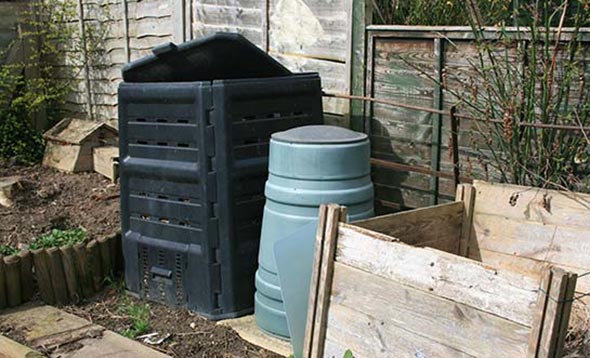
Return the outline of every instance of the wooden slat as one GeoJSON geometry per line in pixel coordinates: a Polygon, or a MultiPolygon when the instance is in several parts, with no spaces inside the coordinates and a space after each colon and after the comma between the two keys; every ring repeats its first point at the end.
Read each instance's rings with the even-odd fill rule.
{"type": "Polygon", "coordinates": [[[547,294],[548,297],[543,324],[540,337],[539,348],[537,355],[538,358],[551,358],[556,357],[555,353],[559,350],[557,345],[559,341],[561,319],[565,302],[565,296],[568,284],[568,273],[559,268],[552,268],[552,273],[551,280],[547,294]]]}
{"type": "Polygon", "coordinates": [[[570,272],[568,272],[567,277],[567,285],[565,290],[564,301],[560,319],[560,325],[557,340],[555,357],[562,357],[566,338],[569,326],[569,322],[573,304],[576,287],[577,275],[570,272]]]}
{"type": "Polygon", "coordinates": [[[461,231],[464,206],[462,202],[451,203],[382,216],[353,223],[355,226],[360,227],[394,237],[407,244],[421,247],[423,246],[435,248],[452,253],[457,254],[461,237],[461,231]]]}
{"type": "Polygon", "coordinates": [[[320,270],[322,259],[324,240],[324,236],[327,218],[327,205],[321,205],[319,209],[318,225],[317,227],[315,245],[315,252],[312,270],[312,274],[310,284],[310,290],[307,316],[306,323],[306,332],[304,338],[303,357],[307,358],[311,356],[314,326],[316,309],[318,294],[318,284],[320,280],[320,270]]]}
{"type": "Polygon", "coordinates": [[[550,268],[546,268],[543,273],[543,275],[539,286],[535,312],[533,317],[532,328],[528,342],[528,357],[536,357],[538,353],[540,341],[544,323],[547,304],[548,304],[548,297],[547,292],[549,292],[549,287],[552,277],[552,273],[550,268]]]}
{"type": "Polygon", "coordinates": [[[353,313],[346,318],[350,324],[339,326],[328,324],[329,329],[336,330],[341,334],[355,332],[355,328],[364,327],[363,338],[378,337],[379,332],[383,335],[383,339],[372,344],[366,341],[363,346],[364,350],[353,352],[360,357],[371,357],[380,351],[395,357],[412,356],[416,347],[411,347],[409,351],[403,341],[420,342],[426,356],[449,356],[441,353],[454,352],[453,357],[460,354],[481,357],[521,357],[525,356],[530,328],[492,314],[483,312],[471,306],[455,302],[426,291],[421,290],[336,262],[335,264],[330,315],[338,315],[342,310],[353,313]],[[405,331],[403,337],[391,333],[405,331]]]}
{"type": "Polygon", "coordinates": [[[427,248],[416,248],[397,242],[392,242],[390,237],[342,223],[339,229],[338,246],[336,260],[346,264],[407,285],[419,289],[456,301],[522,324],[530,326],[532,321],[538,281],[506,270],[501,271],[466,258],[427,248]]]}
{"type": "Polygon", "coordinates": [[[4,266],[6,281],[5,280],[6,288],[7,303],[9,307],[14,307],[20,305],[22,302],[22,298],[20,274],[20,257],[17,255],[12,255],[4,258],[5,268],[4,266]]]}
{"type": "MultiPolygon", "coordinates": [[[[590,227],[586,228],[576,226],[549,224],[544,224],[532,221],[522,221],[502,216],[475,213],[473,237],[470,243],[473,248],[469,255],[475,259],[479,259],[481,250],[485,250],[547,262],[552,264],[586,268],[590,271],[590,241],[581,239],[590,237],[590,227]]],[[[590,211],[586,214],[590,217],[590,211]]]]}
{"type": "Polygon", "coordinates": [[[473,220],[473,209],[475,201],[475,191],[472,185],[466,184],[462,184],[457,187],[456,200],[464,202],[464,207],[462,223],[461,236],[458,254],[463,257],[469,257],[469,240],[471,235],[473,220]]]}
{"type": "Polygon", "coordinates": [[[317,300],[316,300],[311,349],[310,357],[319,358],[323,358],[323,345],[321,344],[325,339],[326,322],[332,283],[334,258],[336,247],[336,240],[338,233],[338,224],[340,220],[340,206],[333,204],[329,204],[327,210],[326,226],[323,238],[322,256],[317,286],[317,300]]]}
{"type": "Polygon", "coordinates": [[[474,185],[477,191],[477,198],[474,210],[477,215],[484,213],[508,218],[525,222],[532,222],[565,226],[572,226],[589,227],[590,223],[588,219],[590,211],[590,195],[577,193],[526,187],[503,184],[493,184],[475,180],[474,185]],[[512,196],[514,205],[510,204],[512,196]]]}

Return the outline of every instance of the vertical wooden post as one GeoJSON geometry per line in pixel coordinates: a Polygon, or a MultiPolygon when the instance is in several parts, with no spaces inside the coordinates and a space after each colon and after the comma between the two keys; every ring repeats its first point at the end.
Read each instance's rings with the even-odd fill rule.
{"type": "Polygon", "coordinates": [[[7,302],[9,307],[14,307],[20,305],[22,301],[21,289],[20,270],[20,259],[18,255],[12,255],[4,258],[5,268],[6,286],[6,290],[7,302]]]}
{"type": "Polygon", "coordinates": [[[75,259],[76,268],[78,273],[79,283],[82,293],[85,298],[91,297],[93,293],[93,281],[92,276],[89,269],[89,265],[86,253],[86,245],[83,243],[76,243],[73,248],[75,259]]]}
{"type": "MultiPolygon", "coordinates": [[[[442,110],[443,106],[443,89],[442,85],[443,77],[443,71],[444,43],[442,38],[434,38],[434,52],[436,63],[436,73],[437,81],[434,91],[434,101],[433,105],[435,109],[442,110]]],[[[443,114],[434,114],[432,122],[431,155],[431,171],[440,171],[441,145],[443,114]]],[[[431,187],[432,193],[431,204],[435,206],[438,202],[439,190],[439,176],[431,176],[431,187]]]]}
{"type": "Polygon", "coordinates": [[[97,239],[100,253],[102,271],[103,277],[110,277],[113,273],[113,257],[111,256],[112,248],[111,244],[112,244],[112,237],[102,237],[102,238],[97,239]]]}
{"type": "Polygon", "coordinates": [[[60,248],[64,272],[69,295],[70,302],[78,302],[81,298],[82,295],[79,283],[77,269],[75,262],[73,247],[71,246],[66,246],[60,248]]]}
{"type": "Polygon", "coordinates": [[[82,49],[82,55],[84,64],[83,68],[84,72],[86,95],[86,109],[88,113],[88,118],[93,121],[94,118],[91,92],[90,69],[89,58],[88,54],[86,34],[84,20],[84,11],[83,4],[82,0],[78,0],[78,18],[79,32],[81,40],[82,49]]]}
{"type": "MultiPolygon", "coordinates": [[[[367,42],[366,35],[366,26],[372,23],[372,2],[364,0],[350,0],[350,20],[351,26],[349,36],[347,67],[347,72],[349,76],[347,81],[349,94],[355,95],[364,96],[365,92],[366,60],[367,42]]],[[[368,129],[365,125],[364,117],[365,113],[364,108],[365,104],[361,101],[351,101],[349,103],[349,112],[351,129],[368,133],[368,129]]]]}
{"type": "Polygon", "coordinates": [[[6,288],[6,283],[5,266],[3,256],[0,255],[0,309],[2,309],[6,307],[8,303],[7,301],[6,288]]]}
{"type": "Polygon", "coordinates": [[[124,43],[124,47],[126,62],[130,62],[131,58],[130,49],[129,28],[128,9],[128,5],[127,0],[122,0],[123,12],[123,29],[124,43]]]}
{"type": "Polygon", "coordinates": [[[316,358],[320,358],[324,356],[324,346],[326,330],[326,321],[328,308],[328,304],[331,292],[334,264],[334,259],[336,248],[338,229],[341,215],[339,206],[331,203],[328,207],[327,216],[322,253],[321,265],[319,268],[319,277],[313,327],[314,328],[311,343],[311,353],[310,357],[316,358]]]}
{"type": "Polygon", "coordinates": [[[33,297],[34,291],[33,281],[32,262],[32,257],[31,252],[27,250],[24,250],[19,253],[20,261],[20,265],[21,273],[20,271],[21,283],[21,290],[22,298],[23,302],[27,302],[33,297]]]}
{"type": "Polygon", "coordinates": [[[321,205],[319,211],[318,224],[316,234],[315,249],[314,260],[312,268],[312,275],[310,283],[310,291],[308,305],[308,310],[306,320],[306,330],[304,340],[303,357],[308,358],[311,356],[314,332],[315,326],[314,327],[317,299],[317,294],[318,284],[320,277],[320,271],[319,269],[321,265],[324,240],[325,229],[327,218],[327,205],[321,205]]]}
{"type": "Polygon", "coordinates": [[[60,305],[64,305],[69,303],[69,298],[67,284],[61,257],[60,250],[57,248],[53,247],[46,250],[49,260],[49,268],[51,279],[51,281],[55,297],[56,304],[60,305]]]}
{"type": "Polygon", "coordinates": [[[102,289],[103,279],[104,278],[101,261],[100,250],[96,240],[91,240],[86,247],[87,257],[89,264],[93,285],[94,291],[98,292],[102,289]]]}
{"type": "Polygon", "coordinates": [[[469,257],[469,248],[471,237],[473,218],[473,210],[475,202],[475,198],[476,192],[474,187],[470,184],[460,184],[457,188],[455,201],[462,201],[464,205],[461,233],[461,237],[459,241],[459,245],[457,254],[463,257],[469,257]]]}
{"type": "Polygon", "coordinates": [[[270,0],[263,0],[262,19],[261,29],[262,33],[262,43],[261,45],[264,51],[268,53],[270,41],[269,37],[270,25],[270,0]]]}
{"type": "Polygon", "coordinates": [[[56,302],[50,274],[49,263],[48,255],[44,249],[38,249],[32,251],[36,277],[42,300],[49,304],[53,304],[56,302]]]}
{"type": "Polygon", "coordinates": [[[186,39],[186,33],[185,29],[186,23],[186,17],[185,10],[186,12],[185,0],[177,0],[175,1],[171,1],[173,7],[172,11],[173,33],[173,41],[177,43],[183,43],[186,39]]]}

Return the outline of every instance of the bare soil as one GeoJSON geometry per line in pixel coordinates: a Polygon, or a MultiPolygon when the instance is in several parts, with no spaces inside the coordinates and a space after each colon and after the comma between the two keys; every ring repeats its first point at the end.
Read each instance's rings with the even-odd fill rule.
{"type": "MultiPolygon", "coordinates": [[[[185,309],[169,307],[149,302],[150,311],[149,328],[146,333],[159,333],[161,337],[169,334],[171,336],[159,345],[145,345],[174,357],[241,358],[280,358],[280,356],[253,345],[241,339],[236,332],[229,328],[219,325],[185,309]]],[[[121,312],[122,305],[137,304],[145,304],[145,303],[122,293],[116,284],[111,288],[91,301],[80,305],[64,307],[66,311],[81,317],[119,333],[132,326],[132,318],[121,312]]]]}
{"type": "MultiPolygon", "coordinates": [[[[112,234],[120,229],[119,185],[96,173],[65,173],[38,165],[29,167],[15,166],[5,162],[0,162],[0,177],[16,176],[20,178],[20,184],[14,199],[15,205],[10,208],[0,206],[0,243],[20,247],[28,244],[35,238],[56,228],[63,229],[81,227],[85,229],[89,239],[112,234]]],[[[175,357],[232,357],[275,358],[280,356],[257,347],[241,339],[236,332],[226,327],[218,325],[188,310],[168,307],[150,302],[149,333],[157,332],[171,336],[161,344],[150,347],[175,357]]],[[[65,307],[66,310],[119,333],[132,326],[132,319],[120,311],[121,304],[139,304],[146,303],[127,296],[122,289],[123,284],[119,281],[90,301],[77,305],[65,307]]],[[[23,342],[18,332],[7,331],[2,332],[14,339],[23,342]]]]}
{"type": "Polygon", "coordinates": [[[40,166],[24,167],[11,165],[7,163],[0,163],[0,178],[14,176],[21,178],[14,199],[15,205],[9,209],[0,205],[0,244],[9,244],[17,247],[29,244],[33,239],[54,229],[67,229],[77,227],[85,228],[89,239],[113,234],[120,229],[119,192],[119,186],[101,175],[96,173],[64,173],[57,170],[40,166]]]}

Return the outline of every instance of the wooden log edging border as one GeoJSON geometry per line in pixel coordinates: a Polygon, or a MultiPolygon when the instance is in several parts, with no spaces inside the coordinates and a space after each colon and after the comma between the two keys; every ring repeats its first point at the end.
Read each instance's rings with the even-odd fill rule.
{"type": "Polygon", "coordinates": [[[120,233],[98,239],[59,248],[40,249],[31,251],[25,249],[16,255],[0,257],[0,309],[17,306],[31,300],[38,291],[42,300],[49,304],[65,305],[72,303],[76,303],[101,291],[106,279],[112,276],[122,268],[122,250],[120,233]]]}

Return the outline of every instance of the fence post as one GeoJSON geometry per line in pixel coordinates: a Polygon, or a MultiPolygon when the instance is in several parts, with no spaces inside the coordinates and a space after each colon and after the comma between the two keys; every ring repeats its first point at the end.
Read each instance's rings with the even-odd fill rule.
{"type": "MultiPolygon", "coordinates": [[[[371,1],[363,0],[351,0],[350,19],[351,23],[349,37],[349,57],[347,63],[347,73],[349,73],[348,86],[350,95],[364,96],[366,68],[366,50],[367,46],[366,31],[366,26],[372,23],[372,10],[371,1]]],[[[364,103],[361,101],[356,101],[350,100],[348,113],[349,111],[351,129],[364,132],[368,132],[368,128],[365,128],[364,121],[364,103]]]]}
{"type": "MultiPolygon", "coordinates": [[[[443,65],[444,52],[444,39],[438,38],[434,38],[434,52],[436,64],[436,72],[437,82],[434,89],[434,108],[438,110],[442,110],[444,105],[443,98],[443,85],[442,87],[444,64],[443,65]]],[[[440,171],[441,145],[443,114],[439,113],[433,116],[432,125],[431,150],[431,171],[440,171]]],[[[435,176],[431,176],[431,185],[432,195],[431,204],[435,206],[438,202],[439,190],[439,177],[435,176]]]]}
{"type": "Polygon", "coordinates": [[[86,92],[86,110],[87,110],[89,119],[93,121],[94,117],[92,103],[91,89],[90,72],[90,68],[89,59],[86,40],[86,34],[84,20],[84,11],[83,4],[82,0],[78,0],[78,20],[79,30],[82,48],[82,55],[84,66],[83,64],[85,82],[86,92]]]}

